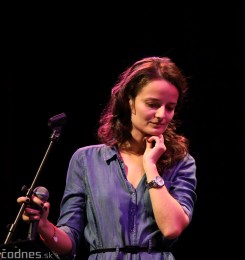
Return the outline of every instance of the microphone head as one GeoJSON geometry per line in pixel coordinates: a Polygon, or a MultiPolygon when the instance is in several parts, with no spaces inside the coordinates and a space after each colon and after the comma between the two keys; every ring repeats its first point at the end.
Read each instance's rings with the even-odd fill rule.
{"type": "Polygon", "coordinates": [[[66,114],[64,113],[60,113],[62,114],[59,114],[50,118],[48,121],[48,126],[50,126],[52,128],[58,128],[56,127],[61,128],[66,122],[66,114]]]}
{"type": "Polygon", "coordinates": [[[49,196],[49,192],[46,188],[42,186],[40,186],[36,187],[33,191],[33,194],[43,201],[44,202],[46,202],[48,200],[49,196]]]}

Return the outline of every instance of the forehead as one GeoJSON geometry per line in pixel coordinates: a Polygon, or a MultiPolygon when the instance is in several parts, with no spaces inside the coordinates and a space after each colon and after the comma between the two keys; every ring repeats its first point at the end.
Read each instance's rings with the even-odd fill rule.
{"type": "Polygon", "coordinates": [[[160,99],[165,98],[178,99],[179,93],[178,94],[178,89],[171,83],[163,79],[159,80],[155,80],[150,82],[144,86],[138,94],[138,96],[140,96],[146,98],[153,98],[160,99]]]}

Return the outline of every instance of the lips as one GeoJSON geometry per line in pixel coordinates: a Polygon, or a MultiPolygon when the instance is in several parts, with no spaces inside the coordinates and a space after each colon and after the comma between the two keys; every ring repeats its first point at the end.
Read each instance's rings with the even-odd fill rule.
{"type": "Polygon", "coordinates": [[[164,123],[154,122],[150,122],[150,123],[155,125],[164,126],[165,124],[164,123]]]}

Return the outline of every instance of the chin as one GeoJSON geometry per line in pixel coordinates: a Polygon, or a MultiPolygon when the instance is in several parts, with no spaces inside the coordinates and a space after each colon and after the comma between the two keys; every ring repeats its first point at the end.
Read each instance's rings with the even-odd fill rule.
{"type": "Polygon", "coordinates": [[[165,129],[160,129],[162,130],[158,129],[154,129],[156,130],[152,130],[147,133],[146,134],[146,135],[151,136],[157,136],[163,134],[163,133],[165,129]]]}

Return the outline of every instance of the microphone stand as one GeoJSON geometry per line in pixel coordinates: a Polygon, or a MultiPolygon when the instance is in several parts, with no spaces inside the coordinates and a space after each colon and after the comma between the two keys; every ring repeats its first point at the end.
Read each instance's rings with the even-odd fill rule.
{"type": "MultiPolygon", "coordinates": [[[[46,151],[39,167],[31,185],[29,189],[25,186],[21,189],[26,191],[27,189],[26,196],[30,198],[31,197],[37,181],[40,175],[42,169],[44,165],[47,160],[48,156],[50,153],[51,149],[58,140],[60,136],[63,125],[66,123],[66,113],[62,113],[52,117],[48,120],[48,126],[52,128],[53,132],[49,138],[50,142],[46,151]]],[[[8,233],[3,245],[0,245],[0,248],[3,248],[9,244],[16,244],[14,243],[10,243],[12,237],[25,209],[25,203],[23,203],[20,208],[18,213],[14,221],[9,227],[8,233]]],[[[27,241],[31,241],[35,239],[34,238],[28,236],[27,241]]],[[[1,258],[1,252],[0,254],[0,260],[1,258]]],[[[22,241],[18,241],[18,243],[20,242],[22,241]]],[[[26,241],[25,239],[24,242],[26,241]]]]}

